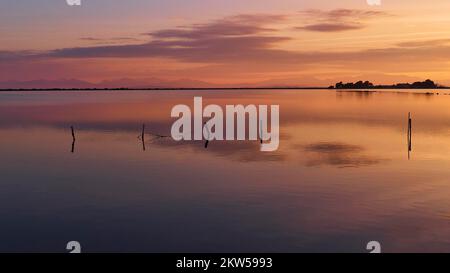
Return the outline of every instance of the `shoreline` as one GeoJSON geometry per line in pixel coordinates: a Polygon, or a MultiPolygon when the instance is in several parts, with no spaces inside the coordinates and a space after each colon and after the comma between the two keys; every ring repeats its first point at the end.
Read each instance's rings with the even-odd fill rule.
{"type": "Polygon", "coordinates": [[[382,89],[387,91],[383,91],[385,92],[402,93],[409,93],[407,92],[401,92],[401,90],[421,90],[425,91],[427,90],[429,91],[424,93],[437,93],[431,91],[440,90],[450,90],[450,87],[429,88],[425,89],[417,88],[378,88],[356,89],[341,89],[322,87],[220,87],[206,88],[187,87],[183,88],[7,88],[1,89],[0,87],[0,92],[21,92],[44,91],[187,91],[198,90],[202,91],[213,90],[327,90],[339,92],[353,92],[370,93],[383,92],[382,89]],[[392,91],[397,90],[399,91],[392,91]]]}

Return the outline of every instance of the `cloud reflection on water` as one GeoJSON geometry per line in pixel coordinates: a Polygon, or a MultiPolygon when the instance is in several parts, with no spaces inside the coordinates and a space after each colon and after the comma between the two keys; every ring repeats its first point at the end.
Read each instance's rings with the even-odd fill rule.
{"type": "Polygon", "coordinates": [[[364,154],[364,148],[360,146],[342,143],[332,142],[320,142],[304,146],[304,151],[310,154],[306,162],[306,166],[316,166],[327,165],[336,166],[341,168],[370,166],[378,164],[382,162],[382,160],[378,158],[370,156],[364,154]]]}

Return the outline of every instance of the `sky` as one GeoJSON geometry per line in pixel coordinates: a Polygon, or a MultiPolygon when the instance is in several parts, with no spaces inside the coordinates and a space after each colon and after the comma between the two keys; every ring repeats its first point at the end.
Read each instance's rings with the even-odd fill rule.
{"type": "Polygon", "coordinates": [[[82,6],[68,6],[65,0],[0,0],[0,87],[18,87],[22,82],[31,81],[37,86],[46,81],[57,82],[64,87],[76,87],[77,80],[112,86],[149,85],[198,86],[327,86],[340,81],[370,80],[375,83],[384,84],[430,79],[444,85],[450,85],[450,18],[450,0],[383,0],[379,6],[369,6],[366,0],[175,0],[82,0],[82,6]]]}

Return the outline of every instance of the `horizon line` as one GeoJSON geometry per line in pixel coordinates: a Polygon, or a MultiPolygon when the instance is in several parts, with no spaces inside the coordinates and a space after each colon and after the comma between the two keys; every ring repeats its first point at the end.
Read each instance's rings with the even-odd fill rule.
{"type": "Polygon", "coordinates": [[[450,86],[440,86],[432,88],[404,88],[387,85],[381,85],[379,86],[375,86],[368,88],[337,88],[333,86],[325,87],[320,87],[316,86],[308,87],[293,86],[291,87],[276,87],[278,86],[270,87],[149,87],[145,88],[133,87],[124,87],[102,88],[56,88],[58,87],[52,88],[0,88],[0,92],[11,91],[110,91],[155,91],[162,90],[160,91],[168,90],[166,91],[175,90],[296,90],[294,89],[303,90],[311,89],[316,90],[363,90],[384,89],[409,90],[407,89],[423,90],[446,89],[450,89],[450,86]]]}

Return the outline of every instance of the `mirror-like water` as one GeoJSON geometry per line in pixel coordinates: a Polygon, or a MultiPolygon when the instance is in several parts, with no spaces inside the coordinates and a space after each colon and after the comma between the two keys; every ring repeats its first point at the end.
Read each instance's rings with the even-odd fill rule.
{"type": "Polygon", "coordinates": [[[74,240],[80,242],[86,252],[347,252],[365,252],[367,241],[380,241],[385,252],[450,251],[450,96],[406,93],[364,93],[309,90],[215,91],[58,92],[4,92],[0,94],[0,251],[65,252],[66,243],[74,240]],[[280,104],[280,147],[276,153],[260,153],[258,142],[211,142],[206,150],[202,142],[178,142],[155,135],[169,135],[173,120],[169,113],[175,104],[192,104],[193,96],[202,96],[205,104],[280,104]],[[408,158],[408,111],[413,114],[412,150],[408,158]],[[139,137],[143,122],[146,126],[145,151],[139,137]],[[72,143],[70,125],[75,127],[76,142],[72,143]]]}

